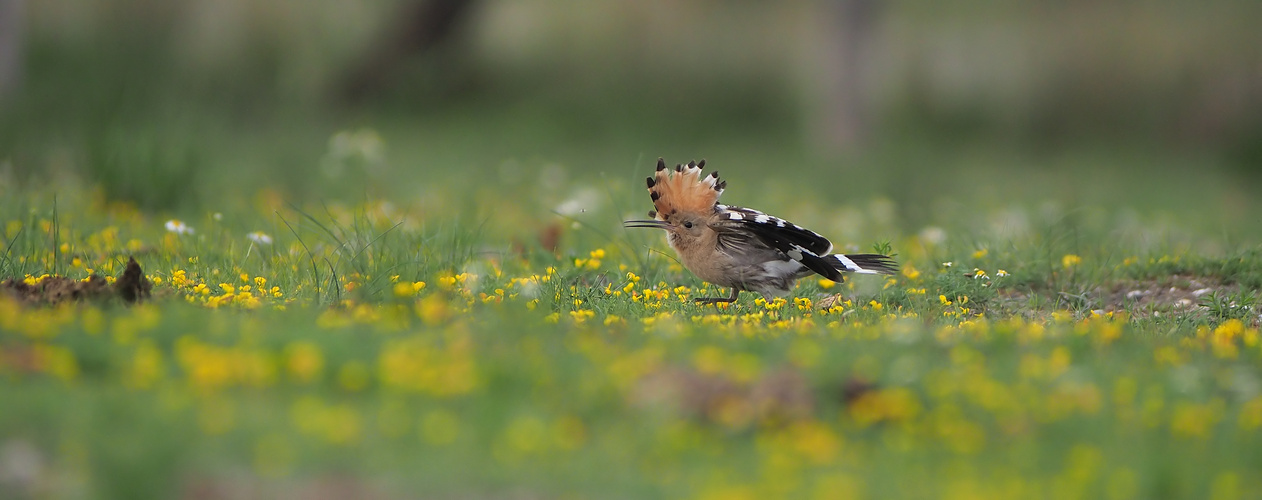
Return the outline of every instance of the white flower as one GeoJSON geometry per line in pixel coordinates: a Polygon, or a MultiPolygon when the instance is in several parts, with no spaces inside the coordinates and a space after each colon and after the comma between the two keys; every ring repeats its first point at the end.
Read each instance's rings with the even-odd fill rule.
{"type": "Polygon", "coordinates": [[[1009,276],[1009,274],[1006,270],[1000,269],[996,272],[996,276],[1000,277],[1004,277],[1009,276]]]}
{"type": "Polygon", "coordinates": [[[950,267],[954,264],[953,263],[949,261],[947,262],[943,262],[941,265],[944,267],[950,267]]]}
{"type": "Polygon", "coordinates": [[[947,236],[946,232],[942,228],[934,226],[927,226],[920,231],[919,236],[925,242],[934,245],[940,245],[945,242],[947,236]]]}
{"type": "Polygon", "coordinates": [[[248,234],[247,237],[250,240],[255,243],[265,245],[269,245],[273,243],[273,240],[271,236],[267,234],[260,231],[256,231],[248,234]]]}
{"type": "Polygon", "coordinates": [[[170,232],[182,235],[194,234],[194,230],[192,227],[188,226],[182,221],[175,219],[170,219],[165,224],[165,228],[170,232]]]}

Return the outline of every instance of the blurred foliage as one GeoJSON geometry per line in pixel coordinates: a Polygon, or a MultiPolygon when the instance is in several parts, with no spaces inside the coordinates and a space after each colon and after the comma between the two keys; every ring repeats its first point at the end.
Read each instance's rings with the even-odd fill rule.
{"type": "Polygon", "coordinates": [[[1248,2],[1170,3],[1140,7],[1034,1],[1002,6],[965,2],[948,6],[922,1],[883,3],[875,22],[872,59],[864,86],[873,118],[869,138],[849,154],[837,156],[812,143],[828,93],[819,83],[832,63],[835,24],[823,2],[805,0],[773,4],[656,2],[486,1],[448,43],[404,61],[374,98],[352,104],[337,97],[338,82],[395,26],[402,2],[292,4],[284,1],[49,1],[28,4],[27,83],[0,105],[0,155],[20,179],[76,174],[106,187],[108,196],[162,209],[213,198],[244,183],[270,185],[296,195],[345,196],[346,180],[318,175],[330,138],[340,130],[371,127],[392,146],[377,178],[401,195],[438,180],[456,189],[475,189],[462,174],[488,179],[515,168],[539,172],[556,163],[576,175],[626,176],[655,157],[709,157],[746,176],[772,171],[785,180],[804,176],[816,192],[861,191],[881,193],[927,217],[935,195],[992,197],[1003,200],[1054,198],[1159,206],[1183,187],[1235,197],[1243,174],[1261,172],[1262,88],[1262,39],[1252,23],[1262,7],[1248,2]],[[1037,188],[1060,177],[1093,179],[1051,194],[1037,188]],[[155,177],[161,193],[140,191],[134,177],[155,177]],[[1190,169],[1199,172],[1189,187],[1179,176],[1190,169]]]}

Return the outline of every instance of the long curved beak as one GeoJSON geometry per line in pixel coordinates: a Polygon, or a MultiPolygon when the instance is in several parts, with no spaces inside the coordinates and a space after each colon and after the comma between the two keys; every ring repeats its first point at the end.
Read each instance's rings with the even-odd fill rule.
{"type": "Polygon", "coordinates": [[[623,222],[624,228],[649,228],[668,229],[671,227],[667,222],[658,220],[631,220],[623,222]]]}

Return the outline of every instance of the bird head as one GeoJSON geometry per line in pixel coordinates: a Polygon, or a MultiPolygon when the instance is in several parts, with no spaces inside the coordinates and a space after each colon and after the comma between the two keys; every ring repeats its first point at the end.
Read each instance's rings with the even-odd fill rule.
{"type": "Polygon", "coordinates": [[[727,183],[720,180],[716,170],[705,176],[700,175],[706,161],[691,162],[686,165],[677,165],[673,170],[668,168],[663,159],[659,158],[655,175],[647,179],[647,185],[655,210],[649,212],[650,220],[633,220],[624,222],[624,227],[644,227],[664,229],[674,235],[686,237],[700,237],[709,229],[709,224],[716,214],[715,206],[727,183]]]}

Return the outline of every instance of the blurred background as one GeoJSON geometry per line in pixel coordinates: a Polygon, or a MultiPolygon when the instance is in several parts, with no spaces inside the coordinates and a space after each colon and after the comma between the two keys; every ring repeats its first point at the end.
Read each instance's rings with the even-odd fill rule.
{"type": "Polygon", "coordinates": [[[290,198],[385,197],[477,204],[492,199],[573,198],[569,182],[639,197],[642,179],[661,155],[671,164],[705,157],[731,181],[727,201],[795,212],[794,203],[891,202],[908,230],[982,208],[1037,203],[1118,207],[1203,222],[1212,228],[1256,227],[1262,152],[1262,3],[1239,1],[1133,3],[1035,0],[1011,3],[853,0],[732,1],[430,0],[0,0],[0,176],[17,185],[100,185],[106,197],[158,211],[189,211],[266,190],[290,198]]]}

